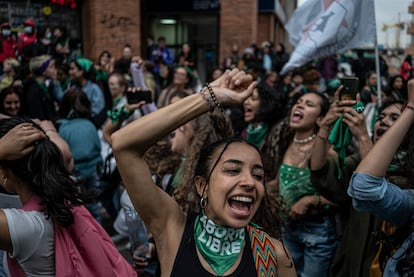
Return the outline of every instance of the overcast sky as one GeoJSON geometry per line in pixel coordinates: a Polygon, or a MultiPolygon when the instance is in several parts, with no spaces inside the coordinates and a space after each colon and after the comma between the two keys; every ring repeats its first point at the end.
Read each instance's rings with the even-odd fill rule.
{"type": "MultiPolygon", "coordinates": [[[[381,29],[381,24],[393,24],[398,22],[398,16],[400,13],[400,22],[412,22],[413,18],[411,14],[408,14],[408,7],[414,0],[375,0],[376,15],[377,29],[378,40],[379,44],[383,44],[387,47],[396,47],[396,35],[397,33],[395,28],[389,28],[385,33],[381,29]]],[[[406,34],[406,28],[400,31],[400,46],[404,48],[411,43],[411,36],[406,34]]],[[[298,0],[298,5],[299,5],[308,0],[298,0]]]]}

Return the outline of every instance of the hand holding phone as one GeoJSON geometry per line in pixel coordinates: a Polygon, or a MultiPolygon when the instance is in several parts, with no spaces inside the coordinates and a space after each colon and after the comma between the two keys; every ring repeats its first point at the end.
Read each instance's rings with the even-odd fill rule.
{"type": "Polygon", "coordinates": [[[128,104],[135,104],[142,101],[145,101],[147,104],[152,102],[152,94],[150,90],[129,90],[127,93],[127,100],[128,104]]]}
{"type": "Polygon", "coordinates": [[[356,77],[345,77],[341,79],[341,84],[343,87],[342,91],[340,93],[339,99],[340,101],[351,100],[356,100],[356,96],[359,90],[359,79],[356,77]]]}

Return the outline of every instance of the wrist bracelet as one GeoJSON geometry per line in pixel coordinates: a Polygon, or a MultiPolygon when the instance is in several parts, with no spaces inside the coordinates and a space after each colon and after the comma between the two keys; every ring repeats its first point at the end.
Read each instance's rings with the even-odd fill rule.
{"type": "Polygon", "coordinates": [[[329,137],[324,137],[318,133],[317,132],[317,137],[321,139],[322,141],[326,142],[328,138],[329,137]]]}
{"type": "Polygon", "coordinates": [[[407,105],[404,107],[414,111],[414,107],[409,105],[407,105]]]}
{"type": "Polygon", "coordinates": [[[206,92],[203,88],[200,92],[200,93],[205,101],[206,101],[207,106],[210,112],[214,111],[214,107],[211,103],[211,99],[208,95],[207,90],[206,92]]]}
{"type": "Polygon", "coordinates": [[[211,110],[212,112],[215,108],[215,107],[219,108],[223,114],[224,116],[225,114],[224,108],[223,110],[221,103],[218,100],[214,92],[212,86],[211,88],[210,84],[206,83],[205,86],[208,90],[210,95],[210,97],[214,104],[214,106],[211,110]]]}

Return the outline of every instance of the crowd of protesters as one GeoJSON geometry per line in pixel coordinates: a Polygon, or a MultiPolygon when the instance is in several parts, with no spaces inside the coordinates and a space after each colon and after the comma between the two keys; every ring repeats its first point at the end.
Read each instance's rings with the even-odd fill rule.
{"type": "MultiPolygon", "coordinates": [[[[212,180],[216,166],[228,167],[228,175],[240,175],[242,161],[220,164],[221,156],[236,155],[236,145],[254,156],[260,152],[260,173],[253,188],[244,186],[245,194],[264,184],[264,191],[257,189],[263,200],[250,205],[248,196],[233,196],[227,200],[232,210],[254,209],[249,218],[271,236],[277,259],[277,273],[281,276],[412,276],[414,264],[414,207],[412,166],[414,145],[412,137],[414,101],[414,69],[410,54],[401,62],[400,74],[390,74],[386,60],[380,56],[380,77],[359,49],[356,57],[334,55],[315,61],[281,75],[282,68],[289,61],[289,54],[283,43],[262,42],[242,48],[237,44],[229,45],[230,51],[203,80],[199,77],[197,59],[190,44],[184,43],[177,53],[170,49],[165,37],[159,37],[156,43],[149,37],[146,54],[139,56],[129,44],[124,45],[119,56],[103,49],[98,57],[84,57],[78,49],[70,49],[66,29],[60,25],[37,29],[34,20],[24,21],[24,32],[16,38],[9,23],[1,24],[0,55],[1,68],[0,85],[0,147],[15,147],[15,152],[0,149],[1,200],[18,193],[14,207],[25,205],[32,195],[40,198],[48,216],[36,213],[27,232],[11,232],[26,222],[15,220],[19,213],[0,204],[0,216],[6,224],[0,224],[0,247],[30,276],[55,273],[50,257],[36,265],[43,255],[50,255],[50,245],[27,248],[18,244],[42,232],[42,241],[50,244],[51,225],[49,219],[61,226],[74,224],[69,207],[84,205],[98,224],[103,224],[103,216],[109,217],[119,235],[128,237],[125,209],[136,209],[148,227],[149,250],[144,257],[133,256],[129,262],[140,276],[179,276],[187,271],[180,262],[201,261],[190,270],[191,274],[247,276],[254,266],[242,268],[242,262],[251,260],[243,250],[236,256],[215,258],[206,245],[185,246],[180,237],[190,235],[186,219],[195,226],[194,232],[199,235],[197,224],[204,220],[227,232],[246,228],[248,222],[227,226],[225,211],[219,211],[214,198],[218,180],[212,180]],[[355,100],[340,100],[341,78],[349,76],[359,77],[359,94],[355,100]],[[35,174],[23,163],[50,162],[61,157],[62,163],[48,169],[44,177],[35,174]],[[26,144],[49,138],[57,148],[36,152],[39,143],[26,144]],[[382,137],[394,146],[385,154],[379,150],[382,137]],[[142,187],[152,180],[168,198],[156,190],[142,187]],[[206,154],[205,146],[211,144],[221,150],[220,156],[212,149],[206,154]],[[71,188],[60,193],[58,180],[71,188]],[[40,220],[46,231],[36,229],[35,220],[40,220]],[[150,99],[136,97],[148,90],[150,99]],[[21,183],[29,182],[33,177],[35,189],[21,183]],[[28,128],[31,136],[24,141],[24,133],[28,128]],[[380,161],[380,171],[370,165],[380,161]],[[405,125],[398,120],[400,116],[410,122],[405,125]],[[53,192],[43,186],[51,181],[53,192]],[[381,78],[381,92],[377,88],[377,78],[381,78]],[[393,142],[392,132],[402,140],[393,142]],[[392,204],[394,211],[383,214],[392,204]],[[200,106],[201,98],[209,109],[200,106]],[[212,157],[218,160],[211,167],[212,157]],[[23,167],[25,176],[18,176],[23,167]],[[210,167],[206,173],[200,167],[210,167]],[[229,267],[221,261],[231,261],[229,267]],[[246,96],[238,99],[237,92],[246,96]],[[244,140],[230,140],[237,136],[244,140]]],[[[132,274],[122,261],[119,272],[132,274]]],[[[0,274],[11,273],[10,264],[0,274]]]]}

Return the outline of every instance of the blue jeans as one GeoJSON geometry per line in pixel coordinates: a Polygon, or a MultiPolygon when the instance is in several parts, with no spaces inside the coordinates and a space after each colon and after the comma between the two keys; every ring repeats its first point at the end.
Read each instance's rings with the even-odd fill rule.
{"type": "Polygon", "coordinates": [[[301,277],[328,277],[333,256],[335,252],[337,244],[337,238],[335,228],[335,220],[329,216],[322,216],[314,220],[307,219],[297,220],[298,221],[288,220],[284,229],[283,240],[294,261],[297,275],[301,277]]]}

